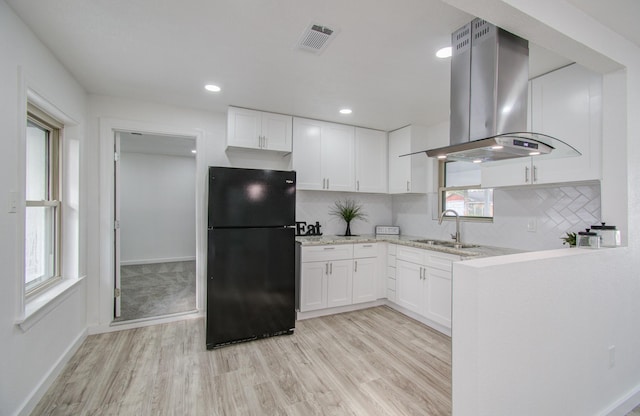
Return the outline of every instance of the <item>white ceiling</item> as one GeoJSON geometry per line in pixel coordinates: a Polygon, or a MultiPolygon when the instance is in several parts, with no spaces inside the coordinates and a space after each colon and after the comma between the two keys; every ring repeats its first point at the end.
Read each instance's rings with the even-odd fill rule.
{"type": "MultiPolygon", "coordinates": [[[[161,0],[6,0],[9,4],[90,93],[134,98],[211,111],[226,111],[227,105],[233,105],[390,130],[412,123],[433,124],[447,119],[449,110],[449,62],[433,57],[437,49],[450,43],[450,33],[473,17],[437,0],[260,0],[161,0]],[[319,56],[295,48],[302,31],[312,22],[338,29],[338,34],[326,50],[319,56]],[[205,83],[219,84],[223,92],[212,94],[202,89],[205,83]],[[353,115],[341,116],[337,111],[344,106],[353,108],[353,115]]],[[[530,76],[534,76],[568,63],[566,59],[531,44],[530,76]]],[[[569,0],[596,16],[603,14],[600,0],[569,0]]],[[[639,0],[609,0],[605,4],[620,3],[638,9],[639,0]]]]}

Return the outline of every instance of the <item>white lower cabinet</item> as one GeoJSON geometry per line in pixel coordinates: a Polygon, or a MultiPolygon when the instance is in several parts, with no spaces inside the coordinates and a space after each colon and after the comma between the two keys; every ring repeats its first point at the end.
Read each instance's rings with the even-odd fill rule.
{"type": "Polygon", "coordinates": [[[451,327],[451,278],[452,262],[461,260],[459,256],[402,246],[398,246],[396,254],[396,303],[410,311],[422,316],[434,322],[449,328],[451,327]]]}
{"type": "Polygon", "coordinates": [[[396,259],[396,303],[418,314],[422,314],[423,310],[423,299],[424,285],[422,279],[424,266],[402,260],[396,259]]]}
{"type": "Polygon", "coordinates": [[[372,301],[377,299],[378,262],[376,242],[367,244],[349,244],[302,247],[301,262],[300,295],[300,311],[305,312],[372,301]]]}
{"type": "Polygon", "coordinates": [[[327,299],[326,308],[350,305],[352,302],[352,284],[353,280],[352,267],[352,260],[335,260],[327,263],[327,272],[326,276],[327,288],[327,299]]]}

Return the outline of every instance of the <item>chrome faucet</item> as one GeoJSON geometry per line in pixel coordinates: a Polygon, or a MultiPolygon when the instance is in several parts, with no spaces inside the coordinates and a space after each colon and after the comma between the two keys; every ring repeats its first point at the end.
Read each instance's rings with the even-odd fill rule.
{"type": "Polygon", "coordinates": [[[455,241],[456,246],[460,246],[461,244],[461,239],[459,225],[459,216],[457,212],[451,209],[447,209],[441,213],[438,224],[441,225],[443,220],[443,219],[447,213],[451,213],[455,215],[456,221],[456,230],[455,234],[450,235],[455,241]]]}

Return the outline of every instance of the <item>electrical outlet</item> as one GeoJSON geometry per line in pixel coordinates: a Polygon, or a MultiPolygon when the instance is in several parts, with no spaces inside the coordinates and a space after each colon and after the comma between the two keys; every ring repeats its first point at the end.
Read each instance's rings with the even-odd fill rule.
{"type": "Polygon", "coordinates": [[[609,353],[609,368],[611,369],[615,367],[615,345],[611,345],[608,349],[609,353]]]}
{"type": "Polygon", "coordinates": [[[536,232],[537,230],[537,222],[536,218],[530,218],[527,223],[527,231],[530,232],[536,232]]]}

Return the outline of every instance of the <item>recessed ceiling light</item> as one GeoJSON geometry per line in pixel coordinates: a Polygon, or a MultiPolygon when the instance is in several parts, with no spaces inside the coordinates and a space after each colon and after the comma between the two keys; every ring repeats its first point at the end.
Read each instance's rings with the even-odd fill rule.
{"type": "Polygon", "coordinates": [[[439,49],[436,53],[436,57],[440,58],[442,59],[447,58],[452,56],[452,47],[446,47],[439,49]]]}
{"type": "Polygon", "coordinates": [[[345,115],[353,113],[352,112],[352,110],[348,108],[344,108],[338,111],[340,112],[340,113],[345,115]]]}
{"type": "Polygon", "coordinates": [[[445,155],[439,155],[438,154],[437,159],[445,159],[448,157],[445,155]]]}
{"type": "Polygon", "coordinates": [[[482,160],[480,159],[477,159],[473,160],[473,163],[482,163],[482,160]]]}
{"type": "Polygon", "coordinates": [[[211,84],[206,84],[204,88],[208,91],[213,92],[217,92],[221,91],[221,88],[219,86],[211,84]]]}
{"type": "Polygon", "coordinates": [[[541,155],[540,154],[540,152],[536,151],[533,151],[528,154],[531,156],[541,155]]]}
{"type": "Polygon", "coordinates": [[[491,146],[490,149],[493,150],[498,150],[503,149],[503,146],[499,145],[494,145],[496,146],[491,146]]]}
{"type": "Polygon", "coordinates": [[[196,154],[197,153],[196,149],[194,149],[190,151],[192,152],[190,153],[196,154]]]}

